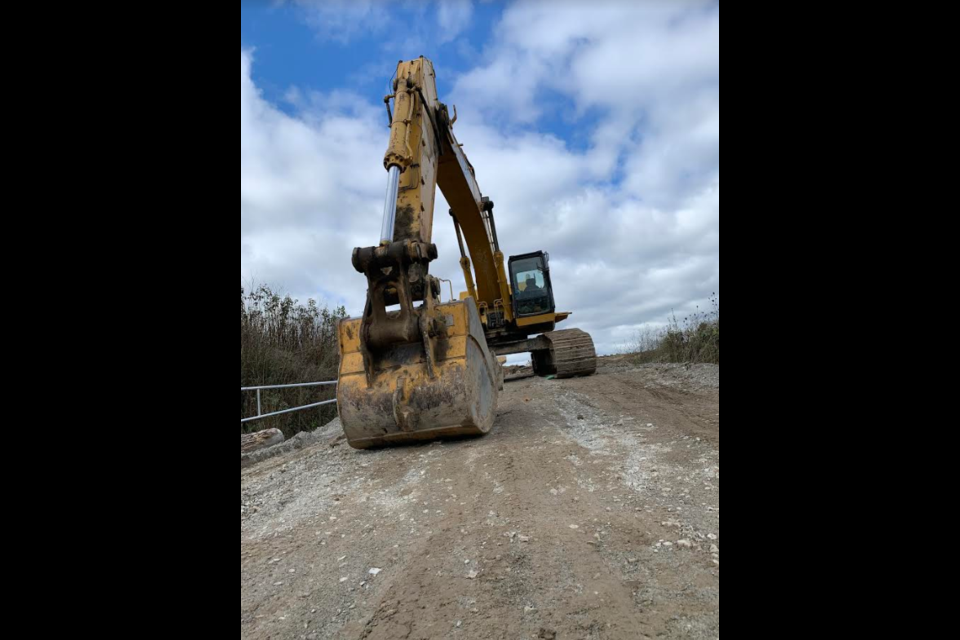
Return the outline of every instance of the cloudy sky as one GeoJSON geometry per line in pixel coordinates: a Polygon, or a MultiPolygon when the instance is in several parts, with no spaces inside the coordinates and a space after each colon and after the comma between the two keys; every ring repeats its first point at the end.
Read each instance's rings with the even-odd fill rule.
{"type": "MultiPolygon", "coordinates": [[[[508,256],[542,249],[550,253],[558,308],[575,313],[567,325],[592,332],[601,353],[614,353],[646,326],[663,324],[674,310],[681,317],[719,291],[719,2],[672,0],[469,1],[300,0],[241,3],[241,285],[268,284],[298,298],[345,306],[352,316],[362,312],[366,282],[350,265],[352,248],[378,243],[386,181],[382,160],[389,134],[383,101],[398,60],[426,56],[435,63],[440,100],[458,109],[457,135],[476,170],[481,190],[496,202],[501,245],[508,256]]],[[[445,202],[439,197],[434,236],[441,253],[431,272],[464,288],[456,240],[445,202]]]]}

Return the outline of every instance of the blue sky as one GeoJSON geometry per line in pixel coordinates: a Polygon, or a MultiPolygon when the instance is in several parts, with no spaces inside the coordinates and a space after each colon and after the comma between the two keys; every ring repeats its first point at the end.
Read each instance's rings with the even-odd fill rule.
{"type": "MultiPolygon", "coordinates": [[[[326,85],[351,88],[375,99],[388,87],[392,74],[392,68],[399,59],[379,29],[361,31],[344,39],[331,39],[311,26],[302,8],[288,3],[279,5],[263,2],[243,2],[241,6],[241,48],[257,50],[259,63],[253,77],[265,91],[268,98],[279,100],[291,85],[319,89],[326,85]]],[[[449,92],[452,77],[469,69],[490,37],[492,30],[502,15],[503,6],[495,3],[475,5],[470,23],[460,32],[455,40],[441,44],[436,35],[441,29],[436,19],[429,16],[421,20],[421,28],[425,35],[420,50],[407,52],[406,57],[428,56],[438,69],[438,88],[441,93],[449,92]]]]}
{"type": "MultiPolygon", "coordinates": [[[[317,28],[307,9],[294,3],[244,2],[241,6],[241,49],[255,51],[257,62],[251,77],[267,99],[289,114],[298,110],[286,100],[286,94],[293,86],[305,91],[321,91],[331,86],[354,91],[373,103],[387,94],[396,62],[402,57],[406,59],[425,55],[433,62],[437,71],[438,90],[441,96],[449,95],[456,78],[469,71],[481,60],[507,5],[497,2],[471,3],[470,21],[454,30],[444,30],[429,2],[406,3],[417,20],[412,44],[398,54],[398,47],[388,36],[391,27],[402,23],[399,10],[388,10],[394,3],[385,3],[376,11],[381,12],[382,27],[373,25],[336,37],[317,28]],[[457,34],[454,39],[443,41],[452,33],[457,34]]],[[[542,99],[554,106],[535,122],[536,130],[562,137],[572,149],[583,150],[589,146],[589,133],[597,120],[596,112],[577,114],[571,98],[559,92],[545,89],[542,99]]]]}
{"type": "MultiPolygon", "coordinates": [[[[508,255],[542,249],[552,253],[559,306],[574,312],[573,324],[594,333],[601,352],[614,352],[646,328],[663,324],[672,312],[684,315],[719,290],[719,4],[711,1],[625,2],[620,0],[491,2],[465,0],[392,2],[299,0],[241,3],[241,281],[270,284],[302,299],[313,298],[360,312],[366,282],[349,267],[352,247],[376,244],[385,182],[382,158],[387,142],[386,114],[382,102],[398,60],[426,55],[435,63],[440,100],[458,107],[457,135],[477,170],[481,189],[497,202],[501,240],[508,255]]],[[[453,233],[438,215],[434,239],[442,252],[432,271],[462,287],[453,233]]]]}

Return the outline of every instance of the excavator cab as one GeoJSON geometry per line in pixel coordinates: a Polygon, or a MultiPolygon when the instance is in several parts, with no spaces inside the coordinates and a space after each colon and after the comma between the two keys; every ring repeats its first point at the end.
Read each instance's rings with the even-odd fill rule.
{"type": "Polygon", "coordinates": [[[539,250],[538,252],[511,257],[509,261],[509,266],[513,290],[514,308],[514,313],[517,318],[526,318],[555,313],[555,304],[549,269],[549,255],[539,250]]]}

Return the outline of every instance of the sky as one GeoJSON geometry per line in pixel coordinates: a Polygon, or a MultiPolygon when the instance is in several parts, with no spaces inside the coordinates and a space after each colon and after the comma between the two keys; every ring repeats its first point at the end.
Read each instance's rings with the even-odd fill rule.
{"type": "MultiPolygon", "coordinates": [[[[507,256],[543,250],[549,253],[558,310],[574,312],[559,328],[580,328],[592,334],[601,354],[617,353],[634,342],[639,333],[708,306],[710,294],[719,294],[719,3],[690,0],[592,0],[474,1],[289,0],[241,2],[241,286],[265,284],[303,301],[311,298],[359,316],[365,301],[366,279],[351,267],[352,249],[378,244],[387,178],[383,163],[389,132],[384,101],[398,61],[425,56],[434,62],[441,101],[458,109],[455,132],[476,171],[481,191],[495,201],[500,245],[507,256]]],[[[433,238],[441,257],[431,265],[431,274],[454,282],[456,293],[465,289],[454,230],[439,190],[433,238]]]]}

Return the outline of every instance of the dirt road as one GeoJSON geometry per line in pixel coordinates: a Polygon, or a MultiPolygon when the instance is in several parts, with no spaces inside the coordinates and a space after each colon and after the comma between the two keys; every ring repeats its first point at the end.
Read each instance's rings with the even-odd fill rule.
{"type": "Polygon", "coordinates": [[[554,381],[533,378],[507,383],[494,434],[484,439],[360,453],[335,440],[340,426],[329,424],[320,443],[241,470],[241,638],[252,639],[430,640],[443,638],[508,640],[549,639],[719,638],[719,367],[635,367],[607,358],[594,378],[554,381]]]}

